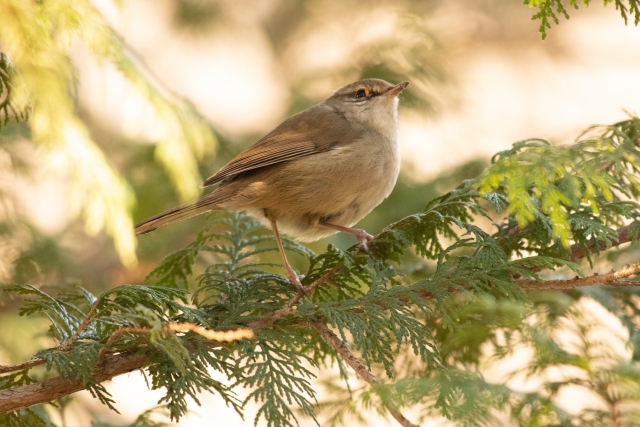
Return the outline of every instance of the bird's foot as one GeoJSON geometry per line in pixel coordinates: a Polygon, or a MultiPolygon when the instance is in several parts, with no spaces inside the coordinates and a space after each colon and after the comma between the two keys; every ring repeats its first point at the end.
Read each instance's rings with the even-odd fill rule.
{"type": "Polygon", "coordinates": [[[367,244],[368,242],[373,240],[374,236],[370,234],[363,230],[356,230],[358,231],[354,234],[358,240],[361,248],[363,250],[368,254],[370,254],[370,252],[367,244]]]}
{"type": "Polygon", "coordinates": [[[324,222],[320,222],[320,225],[340,231],[348,233],[354,235],[358,240],[360,244],[360,248],[370,255],[370,252],[367,243],[375,238],[374,236],[369,234],[365,230],[348,227],[333,224],[324,222]]]}
{"type": "Polygon", "coordinates": [[[304,279],[305,275],[298,275],[291,267],[287,265],[285,268],[286,276],[290,283],[294,285],[295,287],[306,295],[307,295],[307,289],[301,284],[301,280],[304,279]]]}

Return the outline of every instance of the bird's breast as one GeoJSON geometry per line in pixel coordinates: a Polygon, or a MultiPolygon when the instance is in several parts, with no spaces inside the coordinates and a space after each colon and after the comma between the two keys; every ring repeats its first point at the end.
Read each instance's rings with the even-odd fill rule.
{"type": "Polygon", "coordinates": [[[291,224],[295,224],[295,216],[302,219],[291,234],[299,236],[302,240],[312,240],[332,234],[333,231],[319,226],[323,222],[349,227],[355,224],[368,214],[386,198],[394,188],[400,170],[400,157],[397,139],[384,138],[376,133],[375,137],[363,139],[328,152],[314,161],[312,157],[305,161],[309,164],[308,170],[314,170],[313,174],[299,181],[299,189],[305,188],[304,195],[300,195],[296,204],[283,213],[283,222],[287,222],[285,217],[292,218],[291,224]]]}
{"type": "Polygon", "coordinates": [[[350,227],[368,214],[391,193],[398,177],[400,166],[400,155],[397,139],[383,136],[376,132],[370,135],[322,153],[265,168],[246,179],[243,189],[223,207],[245,210],[264,222],[264,210],[268,211],[276,218],[278,225],[284,233],[303,241],[312,241],[335,233],[335,231],[321,226],[321,222],[350,227]]]}
{"type": "Polygon", "coordinates": [[[352,225],[370,212],[390,194],[396,183],[400,168],[400,158],[399,145],[396,138],[377,136],[366,143],[358,145],[354,144],[352,156],[356,159],[354,165],[357,174],[352,183],[344,183],[350,190],[354,201],[359,207],[352,217],[344,219],[352,225]]]}

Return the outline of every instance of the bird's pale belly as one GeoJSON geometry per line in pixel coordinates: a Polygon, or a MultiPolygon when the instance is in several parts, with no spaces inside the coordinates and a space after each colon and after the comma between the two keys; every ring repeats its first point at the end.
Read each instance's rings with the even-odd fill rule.
{"type": "Polygon", "coordinates": [[[268,226],[265,210],[276,219],[278,227],[283,233],[302,241],[312,241],[336,233],[334,229],[323,227],[322,223],[351,227],[369,213],[389,195],[395,185],[399,171],[399,156],[397,144],[389,140],[372,142],[361,141],[340,149],[304,158],[278,165],[278,169],[266,170],[251,177],[251,182],[225,207],[244,210],[268,226]]]}

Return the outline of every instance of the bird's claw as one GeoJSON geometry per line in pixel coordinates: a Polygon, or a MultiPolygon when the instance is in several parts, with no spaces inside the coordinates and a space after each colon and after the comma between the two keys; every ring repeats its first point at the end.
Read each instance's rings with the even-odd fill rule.
{"type": "Polygon", "coordinates": [[[286,268],[286,276],[290,283],[294,285],[297,289],[307,295],[307,291],[305,287],[301,284],[301,280],[304,279],[305,275],[300,275],[296,274],[294,270],[290,268],[286,268]]]}
{"type": "Polygon", "coordinates": [[[370,234],[363,230],[359,230],[356,236],[359,242],[361,249],[370,255],[371,254],[368,247],[367,243],[373,240],[374,236],[370,234]]]}

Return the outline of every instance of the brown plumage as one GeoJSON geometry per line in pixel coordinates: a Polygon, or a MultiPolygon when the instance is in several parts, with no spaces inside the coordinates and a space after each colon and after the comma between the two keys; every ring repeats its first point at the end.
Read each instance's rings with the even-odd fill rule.
{"type": "MultiPolygon", "coordinates": [[[[377,79],[366,79],[343,87],[326,100],[289,118],[264,137],[232,160],[204,182],[204,186],[219,183],[218,187],[192,204],[174,208],[135,225],[136,234],[144,234],[165,225],[215,209],[243,210],[274,229],[280,247],[277,229],[299,240],[310,241],[342,231],[356,235],[364,246],[370,237],[366,232],[350,228],[387,197],[395,184],[399,171],[399,154],[397,136],[397,95],[407,86],[407,82],[396,85],[377,79]]],[[[299,285],[297,278],[289,266],[281,249],[289,279],[299,285]]]]}

